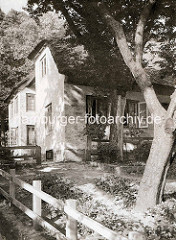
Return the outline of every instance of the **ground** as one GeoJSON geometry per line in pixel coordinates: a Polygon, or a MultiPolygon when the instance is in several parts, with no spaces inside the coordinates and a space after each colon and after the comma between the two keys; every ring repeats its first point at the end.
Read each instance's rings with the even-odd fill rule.
{"type": "MultiPolygon", "coordinates": [[[[140,181],[143,164],[140,163],[138,167],[132,165],[127,168],[126,166],[101,164],[91,164],[67,162],[69,163],[59,163],[44,165],[34,168],[24,168],[17,171],[17,176],[25,181],[29,181],[37,176],[54,176],[57,174],[59,177],[68,179],[74,185],[74,189],[80,190],[81,192],[85,194],[83,201],[85,200],[86,204],[84,202],[81,211],[84,212],[91,217],[93,216],[95,220],[102,222],[104,224],[108,224],[107,219],[104,219],[108,213],[118,213],[118,220],[122,226],[116,226],[124,235],[124,228],[129,228],[130,230],[132,224],[141,222],[145,226],[154,224],[152,216],[145,216],[142,214],[136,214],[131,207],[124,207],[124,199],[125,198],[120,199],[118,193],[114,195],[114,192],[109,192],[105,186],[102,186],[103,180],[114,176],[119,177],[120,181],[122,181],[122,188],[118,190],[121,195],[121,190],[123,191],[122,195],[124,196],[124,188],[123,178],[125,183],[129,179],[130,185],[133,181],[136,187],[140,181]],[[129,226],[123,225],[124,221],[128,222],[129,226]],[[91,207],[91,211],[87,210],[91,207]],[[94,214],[97,210],[98,214],[94,214]],[[100,184],[96,185],[98,181],[100,184]],[[102,217],[104,213],[105,217],[102,217]]],[[[50,239],[48,235],[43,235],[39,232],[34,231],[32,227],[32,222],[18,210],[14,207],[9,209],[8,205],[1,201],[1,208],[0,213],[3,220],[4,218],[7,222],[6,227],[10,221],[14,222],[19,228],[14,227],[14,235],[13,240],[18,239],[22,240],[24,239],[39,240],[50,239]],[[19,229],[23,229],[20,233],[21,237],[16,237],[19,233],[19,229]],[[18,216],[18,221],[13,219],[15,215],[18,216]],[[26,234],[30,232],[30,239],[26,234]],[[33,237],[31,237],[33,233],[33,237]]],[[[165,195],[173,194],[176,190],[176,184],[174,179],[168,179],[165,195]]],[[[19,191],[22,195],[22,198],[26,205],[30,207],[31,199],[26,193],[19,191]]],[[[89,239],[101,239],[95,234],[86,234],[90,235],[89,239]]],[[[5,235],[8,231],[4,232],[0,229],[1,234],[7,237],[3,239],[12,239],[5,235]]],[[[128,200],[136,193],[132,191],[131,195],[125,197],[128,200]]],[[[2,180],[0,184],[1,185],[5,184],[2,180]]],[[[48,209],[43,211],[48,214],[48,209]]],[[[136,230],[141,230],[139,225],[136,230]]],[[[116,219],[115,224],[117,221],[117,217],[116,219]]],[[[133,227],[132,230],[135,230],[133,227]]]]}

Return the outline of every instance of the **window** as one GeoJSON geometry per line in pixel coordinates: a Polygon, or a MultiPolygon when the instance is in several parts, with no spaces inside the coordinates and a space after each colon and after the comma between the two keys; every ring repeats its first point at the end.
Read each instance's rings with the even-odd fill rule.
{"type": "Polygon", "coordinates": [[[148,116],[148,110],[145,102],[141,102],[139,103],[138,104],[139,111],[138,115],[140,120],[139,123],[139,128],[147,128],[148,126],[147,118],[148,116]]]}
{"type": "Polygon", "coordinates": [[[27,145],[35,145],[36,141],[35,140],[35,126],[33,125],[28,125],[27,128],[27,145]]]}
{"type": "Polygon", "coordinates": [[[18,114],[18,95],[15,99],[14,104],[14,114],[18,114]]]}
{"type": "Polygon", "coordinates": [[[53,160],[53,150],[49,150],[47,151],[46,152],[46,160],[51,160],[49,161],[53,160]]]}
{"type": "Polygon", "coordinates": [[[27,93],[26,96],[26,110],[29,111],[35,111],[35,94],[27,93]]]}
{"type": "Polygon", "coordinates": [[[107,117],[108,111],[108,104],[107,97],[98,97],[90,95],[87,95],[86,98],[86,113],[89,117],[92,116],[96,118],[96,117],[105,116],[107,117]]]}
{"type": "Polygon", "coordinates": [[[149,113],[145,102],[140,102],[132,100],[127,100],[126,105],[124,116],[125,116],[125,121],[126,121],[124,125],[127,126],[131,125],[132,126],[138,128],[136,127],[142,128],[146,128],[148,127],[147,118],[149,113]]]}
{"type": "Polygon", "coordinates": [[[50,104],[46,106],[45,113],[45,124],[46,134],[47,134],[52,131],[52,104],[50,104]]]}
{"type": "Polygon", "coordinates": [[[138,127],[138,125],[137,118],[136,118],[138,115],[138,102],[136,101],[131,100],[127,100],[126,103],[126,105],[124,115],[125,117],[124,122],[125,122],[124,126],[129,126],[130,124],[136,127],[138,127]]]}
{"type": "Polygon", "coordinates": [[[46,59],[46,55],[44,55],[44,57],[40,60],[41,66],[41,72],[43,78],[45,76],[47,72],[46,59]]]}
{"type": "Polygon", "coordinates": [[[11,128],[10,132],[10,136],[11,142],[10,140],[11,144],[12,145],[17,145],[18,143],[18,127],[16,128],[11,128]]]}

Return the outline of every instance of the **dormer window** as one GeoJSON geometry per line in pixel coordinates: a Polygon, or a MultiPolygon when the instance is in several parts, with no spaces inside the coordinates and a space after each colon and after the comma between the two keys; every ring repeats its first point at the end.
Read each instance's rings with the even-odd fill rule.
{"type": "Polygon", "coordinates": [[[45,76],[47,72],[46,60],[46,56],[45,54],[41,60],[40,59],[41,65],[41,72],[43,78],[45,76]]]}

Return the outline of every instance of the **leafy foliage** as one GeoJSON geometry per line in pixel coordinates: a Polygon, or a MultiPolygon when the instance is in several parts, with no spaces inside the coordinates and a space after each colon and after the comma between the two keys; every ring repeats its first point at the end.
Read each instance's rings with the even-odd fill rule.
{"type": "Polygon", "coordinates": [[[107,193],[108,193],[116,197],[117,200],[123,200],[125,206],[132,206],[135,202],[136,198],[137,190],[136,184],[131,182],[129,179],[121,178],[115,175],[100,179],[96,184],[98,187],[107,193]]]}
{"type": "Polygon", "coordinates": [[[112,142],[106,143],[99,143],[97,150],[99,157],[100,161],[103,162],[108,163],[112,163],[117,162],[120,156],[119,152],[119,148],[118,147],[117,142],[113,141],[112,142]]]}
{"type": "MultiPolygon", "coordinates": [[[[136,1],[136,0],[129,1],[123,0],[118,1],[112,0],[113,1],[105,0],[87,1],[77,0],[73,1],[53,0],[48,1],[38,0],[28,0],[28,10],[34,17],[40,16],[42,12],[53,11],[61,12],[65,18],[70,28],[81,44],[83,44],[94,57],[96,62],[104,60],[104,68],[107,64],[106,72],[108,68],[115,73],[114,66],[118,66],[117,61],[119,57],[118,49],[114,41],[114,38],[108,27],[104,24],[103,20],[97,11],[97,2],[103,2],[113,17],[121,23],[123,27],[130,47],[133,52],[134,44],[134,37],[138,21],[142,10],[149,0],[136,1]],[[107,63],[111,60],[111,64],[107,63]]],[[[168,61],[171,55],[168,58],[168,53],[166,54],[168,48],[172,49],[171,46],[176,36],[175,26],[176,18],[174,13],[176,10],[176,5],[174,0],[162,0],[156,2],[153,7],[145,28],[144,41],[146,49],[144,50],[151,53],[153,49],[151,45],[145,43],[157,42],[161,44],[159,51],[164,59],[168,61]]],[[[123,66],[125,71],[126,67],[127,66],[123,66]]],[[[160,61],[161,65],[164,61],[160,61]]],[[[152,54],[155,56],[156,52],[152,54]]]]}
{"type": "Polygon", "coordinates": [[[143,142],[143,143],[138,145],[136,149],[133,150],[133,154],[134,154],[135,161],[144,162],[146,162],[148,158],[150,152],[151,144],[150,142],[143,142]]]}
{"type": "Polygon", "coordinates": [[[166,202],[159,205],[154,208],[149,210],[148,213],[145,213],[149,216],[152,217],[154,222],[153,226],[149,226],[145,228],[145,230],[148,236],[148,239],[152,240],[155,239],[159,240],[160,238],[161,240],[168,239],[175,239],[176,235],[175,218],[176,220],[176,202],[174,199],[170,199],[166,201],[166,202]]]}
{"type": "Polygon", "coordinates": [[[39,178],[41,180],[42,184],[42,190],[45,192],[58,199],[66,200],[67,199],[76,199],[80,197],[81,196],[81,192],[77,190],[74,189],[74,185],[68,179],[61,177],[60,177],[56,174],[54,175],[49,174],[45,175],[41,175],[39,178]]]}

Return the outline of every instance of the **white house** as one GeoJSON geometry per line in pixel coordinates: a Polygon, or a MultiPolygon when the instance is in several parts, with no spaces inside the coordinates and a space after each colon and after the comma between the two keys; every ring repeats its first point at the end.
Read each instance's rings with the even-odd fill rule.
{"type": "MultiPolygon", "coordinates": [[[[41,41],[28,57],[35,62],[35,72],[32,78],[24,80],[14,88],[7,100],[9,103],[9,121],[10,145],[17,145],[21,146],[28,145],[37,145],[41,147],[42,161],[61,161],[68,160],[78,161],[86,159],[87,139],[87,116],[109,116],[110,105],[108,99],[110,94],[110,90],[101,85],[97,88],[84,79],[77,81],[70,76],[68,77],[60,73],[58,61],[59,54],[47,41],[41,41]]],[[[121,100],[126,100],[126,104],[125,117],[127,113],[132,115],[143,116],[144,120],[142,124],[136,123],[135,127],[141,131],[141,137],[153,137],[153,125],[149,125],[145,120],[149,113],[146,107],[143,96],[137,86],[134,83],[131,90],[128,85],[123,79],[118,79],[116,88],[121,100]],[[126,91],[122,90],[122,83],[126,87],[126,91]]],[[[154,87],[162,104],[166,107],[169,102],[169,96],[173,89],[173,85],[166,83],[161,84],[154,81],[154,87]]],[[[125,123],[121,130],[128,134],[129,132],[129,125],[125,123]]],[[[108,126],[105,133],[105,137],[109,138],[108,126]]],[[[123,105],[119,105],[119,111],[122,112],[123,105]]]]}

